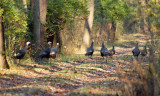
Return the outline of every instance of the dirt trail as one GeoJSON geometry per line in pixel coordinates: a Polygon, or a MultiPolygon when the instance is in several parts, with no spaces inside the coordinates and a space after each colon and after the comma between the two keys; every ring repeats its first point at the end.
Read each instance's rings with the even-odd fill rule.
{"type": "Polygon", "coordinates": [[[121,55],[124,56],[124,54],[129,53],[125,51],[127,50],[121,49],[121,51],[117,50],[117,54],[112,58],[109,58],[108,63],[105,62],[102,57],[99,56],[95,57],[94,55],[92,59],[84,59],[79,61],[69,62],[59,62],[58,66],[56,65],[51,66],[53,67],[48,68],[44,68],[37,64],[34,64],[34,66],[28,66],[29,71],[26,70],[12,71],[11,70],[5,73],[5,72],[1,74],[0,79],[0,86],[1,84],[0,90],[0,94],[3,95],[18,95],[22,94],[29,95],[59,95],[79,94],[84,94],[88,95],[91,94],[104,95],[113,94],[113,95],[119,92],[117,87],[120,82],[117,76],[118,71],[117,67],[126,67],[125,63],[124,62],[126,61],[118,60],[117,61],[117,57],[121,55]]]}
{"type": "Polygon", "coordinates": [[[0,74],[0,95],[4,96],[17,95],[24,95],[28,96],[32,95],[49,96],[55,96],[66,95],[75,96],[79,95],[83,96],[90,95],[104,95],[108,96],[109,95],[113,96],[120,93],[119,85],[121,83],[118,77],[119,69],[124,70],[124,71],[129,69],[132,61],[132,55],[131,51],[133,48],[133,46],[122,46],[124,47],[120,47],[116,48],[116,53],[112,58],[108,58],[108,63],[106,63],[104,59],[101,57],[96,55],[91,59],[84,59],[66,62],[62,61],[61,59],[53,60],[51,62],[51,67],[47,67],[46,65],[42,64],[36,64],[20,65],[22,69],[16,70],[2,70],[0,74]]]}

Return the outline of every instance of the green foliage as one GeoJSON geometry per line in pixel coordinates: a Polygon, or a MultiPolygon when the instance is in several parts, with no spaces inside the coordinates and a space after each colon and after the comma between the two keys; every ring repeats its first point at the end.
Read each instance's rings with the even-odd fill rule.
{"type": "Polygon", "coordinates": [[[129,6],[127,6],[126,2],[123,0],[101,0],[101,4],[103,9],[104,16],[105,16],[107,21],[112,22],[116,22],[120,20],[121,20],[128,15],[128,10],[130,9],[129,6]]]}
{"type": "Polygon", "coordinates": [[[75,18],[84,18],[86,17],[88,13],[87,10],[86,3],[83,3],[83,0],[48,0],[47,19],[47,26],[50,33],[52,35],[55,33],[53,32],[63,29],[65,26],[65,24],[68,24],[74,21],[75,18]]]}
{"type": "Polygon", "coordinates": [[[160,17],[159,19],[160,13],[160,6],[159,8],[160,4],[160,3],[156,3],[156,2],[151,0],[150,2],[147,2],[149,3],[145,6],[146,10],[145,12],[146,14],[146,20],[151,23],[152,22],[152,24],[151,24],[154,31],[155,30],[159,30],[160,26],[159,24],[160,22],[160,17]]]}
{"type": "Polygon", "coordinates": [[[17,8],[15,6],[15,2],[12,0],[3,0],[1,6],[2,4],[2,7],[4,11],[2,15],[3,17],[3,22],[5,27],[4,30],[6,35],[16,35],[16,33],[22,35],[26,32],[27,27],[25,26],[27,26],[26,17],[27,19],[26,15],[17,8]]]}
{"type": "Polygon", "coordinates": [[[0,7],[0,16],[2,16],[4,10],[0,7]]]}
{"type": "MultiPolygon", "coordinates": [[[[3,19],[2,18],[4,32],[5,36],[6,44],[7,50],[6,48],[7,54],[5,55],[9,55],[12,54],[14,50],[12,49],[14,49],[18,50],[17,49],[13,47],[18,47],[18,48],[20,47],[14,45],[21,42],[24,42],[25,38],[23,37],[27,34],[26,30],[27,32],[27,23],[26,18],[27,20],[27,15],[17,6],[17,2],[16,2],[13,0],[2,0],[2,2],[0,2],[0,15],[1,15],[3,19]]],[[[22,47],[22,44],[21,45],[22,47]]]]}

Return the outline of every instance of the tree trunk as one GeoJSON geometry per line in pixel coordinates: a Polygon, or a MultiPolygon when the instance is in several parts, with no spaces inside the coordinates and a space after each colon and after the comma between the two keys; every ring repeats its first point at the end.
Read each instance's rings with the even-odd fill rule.
{"type": "Polygon", "coordinates": [[[111,37],[110,39],[111,34],[110,36],[111,33],[112,23],[108,23],[110,24],[106,25],[106,28],[108,25],[108,31],[107,29],[108,34],[106,35],[108,35],[107,42],[110,42],[111,37]]]}
{"type": "Polygon", "coordinates": [[[27,4],[26,0],[23,0],[23,4],[24,8],[28,9],[27,8],[27,4]]]}
{"type": "Polygon", "coordinates": [[[101,17],[99,18],[103,18],[102,19],[100,27],[100,34],[99,32],[100,36],[99,39],[100,37],[99,41],[100,39],[100,45],[102,40],[107,40],[107,31],[108,33],[107,29],[108,31],[108,26],[106,25],[108,25],[106,21],[105,20],[103,11],[103,7],[100,1],[98,0],[97,0],[100,8],[100,12],[101,16],[100,14],[101,17]]]}
{"type": "Polygon", "coordinates": [[[33,23],[33,30],[35,43],[37,47],[40,46],[40,11],[39,4],[39,0],[33,0],[34,4],[33,5],[33,10],[34,8],[33,13],[34,18],[33,23]]]}
{"type": "Polygon", "coordinates": [[[44,44],[48,44],[44,41],[46,41],[45,34],[46,30],[45,25],[46,21],[47,7],[47,0],[40,0],[40,20],[42,23],[41,22],[40,36],[40,42],[43,47],[46,45],[44,44]]]}
{"type": "Polygon", "coordinates": [[[112,44],[115,40],[115,36],[117,27],[117,24],[113,22],[112,21],[111,32],[110,34],[111,38],[110,37],[112,44]]]}
{"type": "Polygon", "coordinates": [[[83,39],[83,46],[86,50],[86,47],[88,47],[90,42],[90,36],[92,28],[94,16],[94,0],[90,0],[90,4],[88,6],[89,15],[88,18],[85,19],[85,25],[83,39]]]}
{"type": "Polygon", "coordinates": [[[33,0],[30,0],[30,3],[31,11],[33,11],[33,0]]]}
{"type": "Polygon", "coordinates": [[[5,45],[4,47],[5,43],[4,45],[5,40],[4,39],[4,33],[3,28],[2,24],[3,26],[2,22],[2,18],[0,15],[0,68],[3,69],[9,69],[9,66],[7,62],[5,52],[4,54],[5,50],[5,45]]]}
{"type": "Polygon", "coordinates": [[[141,0],[141,3],[142,7],[140,11],[140,13],[142,17],[141,16],[142,20],[140,22],[140,28],[141,28],[143,33],[146,33],[147,31],[147,26],[146,17],[146,13],[142,10],[145,10],[144,6],[145,8],[146,5],[146,0],[141,0]]]}

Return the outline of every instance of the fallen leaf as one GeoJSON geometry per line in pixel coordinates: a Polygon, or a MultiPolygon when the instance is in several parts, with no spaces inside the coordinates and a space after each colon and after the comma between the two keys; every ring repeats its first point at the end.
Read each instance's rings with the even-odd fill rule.
{"type": "Polygon", "coordinates": [[[92,87],[96,89],[97,87],[98,86],[94,86],[92,87]]]}
{"type": "Polygon", "coordinates": [[[75,70],[74,73],[77,73],[79,71],[75,70]]]}
{"type": "Polygon", "coordinates": [[[69,73],[70,71],[71,70],[67,70],[66,73],[69,73]]]}
{"type": "Polygon", "coordinates": [[[56,94],[60,94],[63,95],[63,92],[59,91],[55,91],[56,94]]]}
{"type": "Polygon", "coordinates": [[[94,92],[94,91],[95,90],[91,89],[89,90],[89,94],[95,93],[94,92]]]}
{"type": "Polygon", "coordinates": [[[51,89],[48,85],[45,89],[47,91],[52,92],[52,87],[51,89]]]}
{"type": "Polygon", "coordinates": [[[38,91],[34,91],[33,94],[35,95],[39,95],[38,91]]]}

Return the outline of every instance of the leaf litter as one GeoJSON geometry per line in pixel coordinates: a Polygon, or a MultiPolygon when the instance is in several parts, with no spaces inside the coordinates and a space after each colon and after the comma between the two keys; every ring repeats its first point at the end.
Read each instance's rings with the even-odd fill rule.
{"type": "Polygon", "coordinates": [[[26,66],[32,66],[32,68],[27,69],[24,68],[20,70],[18,65],[17,69],[4,70],[1,70],[0,75],[0,95],[5,96],[16,95],[20,96],[21,95],[30,95],[49,96],[76,95],[74,96],[81,95],[104,95],[108,96],[109,95],[113,95],[121,94],[120,89],[121,82],[120,81],[118,77],[118,74],[130,72],[131,68],[132,65],[130,65],[132,61],[131,51],[134,47],[130,47],[122,48],[124,47],[120,47],[116,50],[116,54],[111,58],[108,58],[108,63],[105,62],[105,59],[97,55],[92,57],[92,59],[88,58],[67,62],[61,61],[61,59],[53,60],[51,60],[50,67],[45,66],[47,65],[39,64],[26,64],[26,66]]]}

